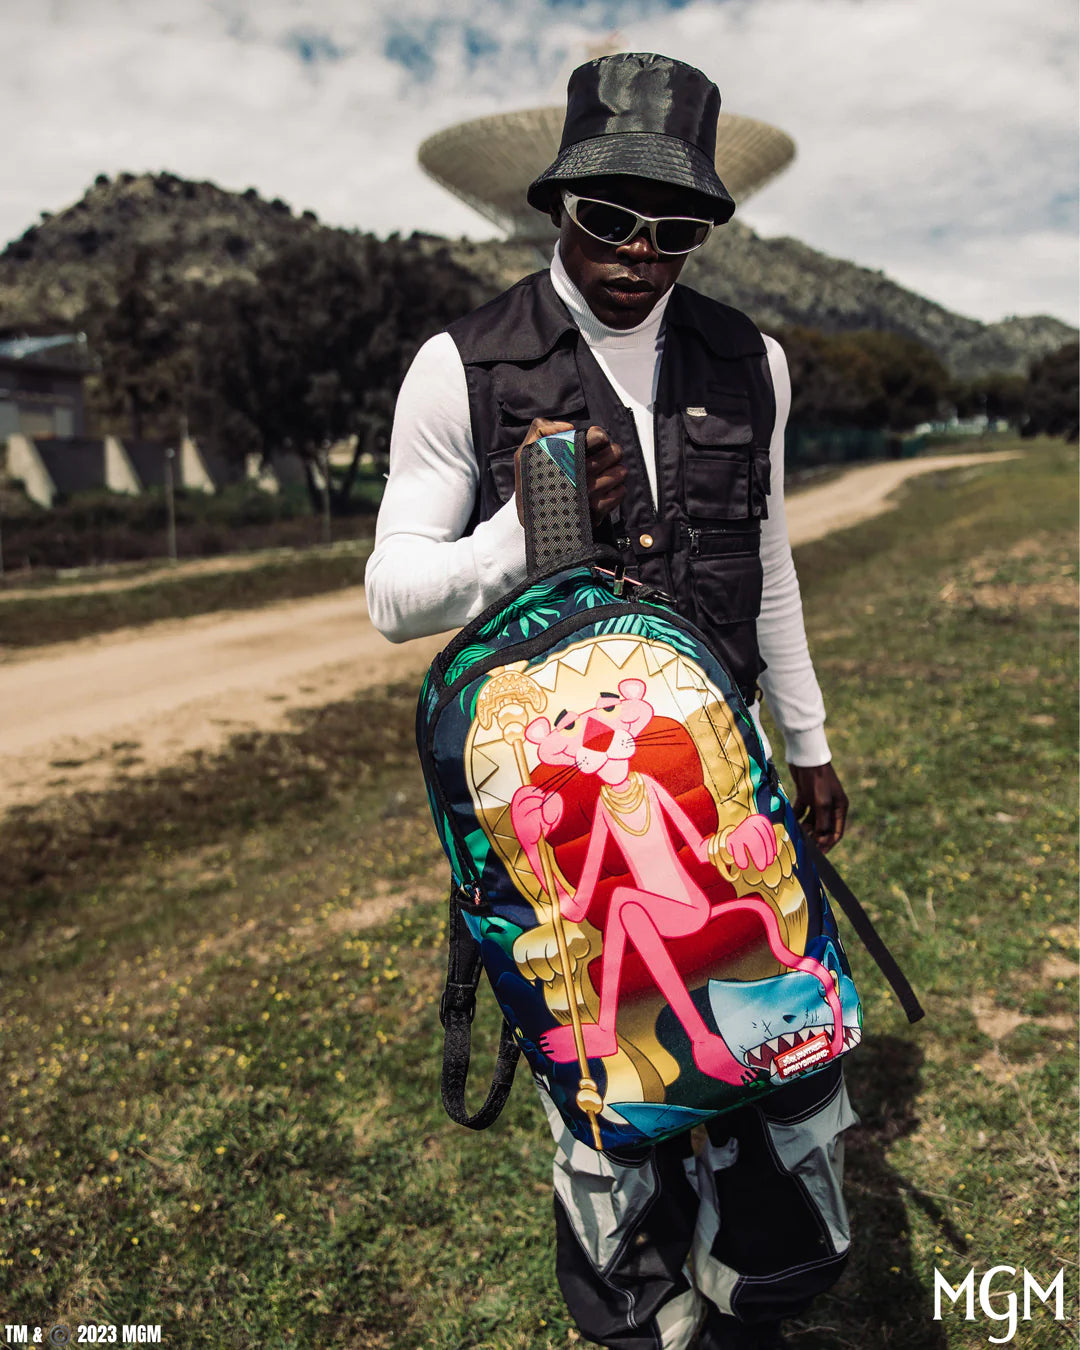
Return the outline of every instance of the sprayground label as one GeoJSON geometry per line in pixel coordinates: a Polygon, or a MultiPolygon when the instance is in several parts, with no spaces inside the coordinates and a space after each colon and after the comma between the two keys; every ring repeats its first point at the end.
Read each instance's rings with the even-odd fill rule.
{"type": "Polygon", "coordinates": [[[775,1056],[772,1066],[782,1080],[824,1060],[829,1057],[829,1038],[825,1033],[821,1033],[793,1048],[775,1056]]]}

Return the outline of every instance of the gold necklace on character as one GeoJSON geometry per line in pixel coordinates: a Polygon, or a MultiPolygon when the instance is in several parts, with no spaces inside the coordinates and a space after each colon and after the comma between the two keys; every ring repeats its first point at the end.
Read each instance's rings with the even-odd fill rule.
{"type": "Polygon", "coordinates": [[[648,831],[651,821],[651,805],[646,793],[644,780],[638,772],[632,770],[622,788],[616,788],[605,783],[601,785],[600,793],[602,802],[618,827],[630,834],[637,836],[643,835],[648,831]],[[645,816],[644,823],[639,829],[629,824],[627,818],[634,815],[644,801],[645,807],[645,816]]]}

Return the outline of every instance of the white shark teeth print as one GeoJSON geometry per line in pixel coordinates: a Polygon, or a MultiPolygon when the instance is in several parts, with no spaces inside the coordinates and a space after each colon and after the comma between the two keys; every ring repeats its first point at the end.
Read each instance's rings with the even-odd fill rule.
{"type": "MultiPolygon", "coordinates": [[[[789,1032],[761,1043],[758,1047],[745,1052],[744,1061],[748,1066],[756,1068],[770,1068],[775,1057],[811,1039],[822,1032],[825,1028],[811,1025],[794,1032],[789,1032]]],[[[861,1032],[856,1028],[857,1035],[861,1038],[861,1032]]]]}

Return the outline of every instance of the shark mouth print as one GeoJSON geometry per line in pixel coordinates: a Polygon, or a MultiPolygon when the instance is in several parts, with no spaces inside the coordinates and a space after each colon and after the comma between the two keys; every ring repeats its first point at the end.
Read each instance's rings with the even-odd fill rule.
{"type": "MultiPolygon", "coordinates": [[[[781,1083],[802,1072],[822,1067],[831,1059],[832,1018],[815,977],[807,972],[795,972],[752,982],[710,980],[708,987],[710,1005],[716,1024],[736,1057],[755,1073],[768,1074],[775,1083],[781,1083]],[[778,1026],[787,1028],[777,1034],[778,1026]]],[[[862,1033],[859,1003],[854,984],[847,976],[835,971],[843,1018],[843,1053],[861,1043],[862,1033]]]]}
{"type": "MultiPolygon", "coordinates": [[[[807,1026],[798,1031],[784,1034],[766,1041],[746,1051],[742,1058],[749,1068],[764,1070],[783,1078],[828,1058],[828,1029],[815,1026],[807,1026]],[[797,1055],[790,1053],[805,1046],[806,1050],[797,1055]]],[[[862,1028],[845,1024],[843,1030],[844,1051],[859,1044],[862,1038],[862,1028]]]]}

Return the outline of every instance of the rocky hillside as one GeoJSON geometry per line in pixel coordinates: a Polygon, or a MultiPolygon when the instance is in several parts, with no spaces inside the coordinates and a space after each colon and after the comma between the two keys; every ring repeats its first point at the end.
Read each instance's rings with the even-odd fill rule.
{"type": "Polygon", "coordinates": [[[700,255],[689,261],[682,278],[701,290],[748,312],[765,331],[789,325],[802,325],[833,333],[862,329],[888,330],[917,340],[934,351],[955,376],[969,380],[996,370],[1024,375],[1031,361],[1056,349],[1076,336],[1076,330],[1049,316],[1011,318],[989,325],[957,314],[893,282],[883,273],[823,254],[790,237],[764,239],[734,221],[718,231],[700,255]]]}
{"type": "Polygon", "coordinates": [[[101,175],[80,200],[56,215],[46,214],[0,254],[0,322],[5,328],[77,323],[88,309],[114,301],[116,281],[137,248],[144,248],[154,261],[153,280],[168,283],[200,281],[212,285],[233,276],[253,277],[257,267],[303,233],[323,230],[313,212],[298,216],[282,201],[265,202],[252,188],[242,193],[227,192],[210,183],[185,181],[169,173],[118,176],[114,182],[101,175]]]}
{"type": "MultiPolygon", "coordinates": [[[[369,236],[327,229],[309,210],[297,215],[283,200],[265,201],[252,188],[239,194],[164,173],[99,178],[76,204],[30,228],[0,254],[0,331],[79,325],[114,302],[117,281],[138,248],[150,259],[149,286],[199,283],[210,288],[230,277],[249,277],[284,246],[305,235],[371,241],[369,236]]],[[[1029,363],[1075,337],[1077,331],[1048,316],[1013,318],[990,325],[959,316],[868,269],[827,256],[791,238],[764,239],[733,221],[687,266],[683,280],[746,311],[767,331],[796,323],[832,333],[869,328],[895,332],[917,339],[933,350],[956,376],[970,379],[994,370],[1025,374],[1029,363]]],[[[539,255],[528,246],[510,243],[480,243],[416,234],[411,242],[422,252],[449,258],[474,275],[479,300],[541,264],[539,255]]]]}

